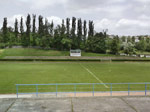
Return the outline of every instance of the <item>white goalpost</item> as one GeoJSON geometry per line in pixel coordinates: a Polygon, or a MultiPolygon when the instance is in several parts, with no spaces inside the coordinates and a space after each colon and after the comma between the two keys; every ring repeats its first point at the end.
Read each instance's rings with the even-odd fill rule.
{"type": "Polygon", "coordinates": [[[110,62],[112,62],[112,59],[110,58],[104,58],[99,60],[102,62],[104,61],[105,63],[105,61],[110,62]]]}

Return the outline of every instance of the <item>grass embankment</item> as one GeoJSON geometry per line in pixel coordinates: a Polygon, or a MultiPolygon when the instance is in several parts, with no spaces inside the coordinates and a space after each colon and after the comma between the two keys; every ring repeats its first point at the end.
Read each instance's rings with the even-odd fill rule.
{"type": "MultiPolygon", "coordinates": [[[[7,49],[1,49],[0,52],[0,57],[2,58],[6,56],[69,56],[70,54],[70,52],[69,51],[65,51],[49,50],[35,49],[33,48],[11,48],[7,49]]],[[[113,56],[115,55],[107,54],[91,53],[89,53],[91,52],[82,52],[82,56],[113,56]]]]}
{"type": "MultiPolygon", "coordinates": [[[[51,63],[43,62],[45,63],[37,62],[19,62],[21,63],[15,62],[17,63],[9,62],[0,62],[0,92],[1,94],[8,93],[16,93],[16,89],[15,84],[39,84],[60,83],[100,83],[99,79],[100,80],[104,83],[113,83],[144,82],[149,82],[150,76],[150,63],[137,63],[139,62],[131,63],[122,63],[124,62],[118,63],[61,63],[51,63]],[[96,78],[91,74],[94,74],[97,78],[96,78]],[[98,77],[99,80],[97,80],[98,77]]],[[[56,86],[39,86],[39,92],[55,92],[56,90],[56,86]]],[[[19,88],[19,92],[36,92],[36,86],[22,86],[20,87],[19,88]]],[[[108,85],[104,86],[103,84],[100,85],[95,85],[95,91],[110,91],[110,85],[108,85]]],[[[70,86],[58,86],[58,92],[70,91],[74,91],[74,85],[70,86]]],[[[93,89],[93,85],[87,85],[85,86],[77,86],[76,89],[78,91],[92,91],[93,89]]],[[[127,91],[128,89],[128,85],[113,85],[113,91],[117,91],[118,90],[123,91],[127,91]]],[[[141,85],[130,85],[130,90],[144,90],[145,88],[145,84],[141,85]]],[[[147,85],[147,90],[150,90],[150,85],[147,85]]]]}

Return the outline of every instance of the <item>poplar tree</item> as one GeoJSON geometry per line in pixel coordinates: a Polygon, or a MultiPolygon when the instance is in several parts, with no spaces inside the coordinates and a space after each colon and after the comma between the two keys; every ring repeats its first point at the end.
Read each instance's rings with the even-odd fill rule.
{"type": "Polygon", "coordinates": [[[26,28],[27,26],[26,32],[25,45],[25,46],[29,46],[30,44],[30,40],[31,26],[31,18],[29,14],[28,14],[26,22],[26,28]]]}
{"type": "Polygon", "coordinates": [[[44,29],[44,35],[49,35],[48,24],[49,24],[47,18],[45,18],[45,22],[44,29]]]}
{"type": "Polygon", "coordinates": [[[33,24],[32,29],[32,33],[36,33],[36,15],[34,14],[32,15],[33,19],[33,24]]]}
{"type": "Polygon", "coordinates": [[[3,38],[3,42],[6,43],[9,41],[8,34],[7,22],[7,18],[4,18],[2,30],[3,38]]]}
{"type": "Polygon", "coordinates": [[[45,23],[43,27],[44,33],[42,37],[42,47],[47,48],[49,48],[49,41],[50,41],[48,27],[48,21],[45,17],[45,23]]]}
{"type": "Polygon", "coordinates": [[[43,17],[41,16],[39,16],[39,24],[38,33],[40,37],[41,39],[44,34],[44,30],[43,17]]]}
{"type": "Polygon", "coordinates": [[[54,34],[54,25],[53,21],[52,21],[49,26],[50,33],[50,37],[51,35],[53,38],[54,34]]]}
{"type": "Polygon", "coordinates": [[[20,25],[20,33],[23,34],[24,32],[23,19],[21,16],[20,25]]]}
{"type": "Polygon", "coordinates": [[[71,48],[74,49],[76,48],[77,44],[76,31],[76,18],[74,17],[72,17],[72,24],[71,35],[72,43],[71,48]]]}
{"type": "Polygon", "coordinates": [[[31,16],[33,17],[33,21],[32,32],[33,44],[34,47],[36,44],[36,15],[34,14],[31,16]]]}
{"type": "Polygon", "coordinates": [[[15,28],[15,32],[14,30],[15,34],[15,38],[14,41],[17,42],[19,42],[18,35],[19,31],[18,30],[18,21],[19,20],[15,19],[15,26],[14,24],[15,28]]]}
{"type": "Polygon", "coordinates": [[[65,22],[64,24],[64,19],[62,20],[61,29],[61,35],[62,37],[65,33],[66,31],[65,22]]]}
{"type": "Polygon", "coordinates": [[[88,36],[89,38],[94,36],[94,25],[93,21],[89,21],[89,29],[88,36]]]}
{"type": "Polygon", "coordinates": [[[85,45],[86,40],[87,32],[86,20],[84,20],[83,27],[83,36],[84,34],[83,40],[85,45]]]}
{"type": "Polygon", "coordinates": [[[82,39],[82,20],[80,19],[78,19],[78,23],[77,34],[77,39],[78,37],[77,42],[77,47],[80,48],[80,46],[82,39]]]}
{"type": "Polygon", "coordinates": [[[68,17],[66,20],[66,25],[67,33],[68,39],[70,36],[70,19],[68,17]]]}
{"type": "Polygon", "coordinates": [[[22,44],[24,40],[23,34],[24,32],[23,20],[23,17],[21,17],[20,23],[20,27],[21,39],[22,44]]]}
{"type": "Polygon", "coordinates": [[[74,17],[72,17],[72,25],[71,34],[72,38],[75,38],[76,24],[76,18],[74,17]]]}

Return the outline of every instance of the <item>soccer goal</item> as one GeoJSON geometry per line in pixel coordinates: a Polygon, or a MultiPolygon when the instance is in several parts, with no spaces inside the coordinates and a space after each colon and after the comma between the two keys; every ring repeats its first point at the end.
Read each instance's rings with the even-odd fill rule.
{"type": "Polygon", "coordinates": [[[81,55],[81,50],[79,49],[75,50],[70,50],[70,56],[75,56],[80,57],[81,55]]]}
{"type": "Polygon", "coordinates": [[[110,58],[103,58],[99,60],[102,62],[108,61],[106,62],[112,62],[112,59],[110,58]]]}

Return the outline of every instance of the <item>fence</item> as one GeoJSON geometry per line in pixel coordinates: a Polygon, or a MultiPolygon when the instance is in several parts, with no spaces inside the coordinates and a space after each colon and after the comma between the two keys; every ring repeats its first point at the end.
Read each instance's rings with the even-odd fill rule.
{"type": "Polygon", "coordinates": [[[40,94],[54,94],[57,98],[58,94],[66,94],[69,96],[75,97],[78,96],[112,96],[129,95],[127,96],[134,95],[146,95],[144,96],[150,95],[150,83],[146,82],[147,83],[75,83],[51,84],[16,84],[16,90],[17,98],[22,94],[35,94],[37,98],[39,95],[40,94]]]}

